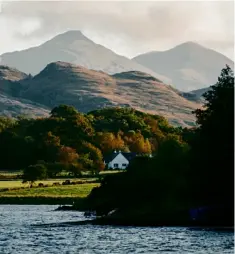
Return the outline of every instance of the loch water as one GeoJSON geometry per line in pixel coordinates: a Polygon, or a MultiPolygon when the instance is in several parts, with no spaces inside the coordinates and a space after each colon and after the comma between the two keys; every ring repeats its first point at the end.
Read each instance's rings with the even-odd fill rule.
{"type": "Polygon", "coordinates": [[[203,229],[194,229],[182,227],[130,227],[108,226],[78,225],[60,225],[61,222],[81,221],[85,219],[82,213],[73,211],[54,211],[57,206],[43,205],[0,205],[0,254],[59,254],[71,254],[75,253],[88,254],[101,254],[108,253],[113,254],[118,253],[122,254],[135,253],[172,253],[187,254],[191,253],[204,254],[213,254],[234,253],[234,236],[233,232],[210,231],[203,229]],[[54,223],[54,228],[43,224],[54,223]]]}

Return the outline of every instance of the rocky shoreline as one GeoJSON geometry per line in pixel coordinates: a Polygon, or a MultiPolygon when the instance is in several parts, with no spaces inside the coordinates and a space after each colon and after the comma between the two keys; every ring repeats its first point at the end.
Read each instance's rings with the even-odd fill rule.
{"type": "MultiPolygon", "coordinates": [[[[112,212],[107,215],[101,216],[95,216],[95,214],[89,211],[83,211],[86,218],[92,218],[87,220],[76,222],[69,222],[65,224],[70,225],[82,225],[86,224],[95,225],[123,226],[146,227],[189,227],[195,229],[208,229],[214,230],[229,231],[234,230],[234,225],[229,221],[224,220],[219,223],[218,222],[206,220],[202,221],[198,220],[194,220],[190,217],[190,213],[186,211],[179,211],[178,213],[172,214],[163,215],[157,211],[150,213],[142,211],[125,209],[123,210],[117,210],[112,212]]],[[[81,209],[76,209],[72,206],[60,206],[55,210],[64,211],[70,211],[68,210],[77,211],[81,211],[81,209]]]]}

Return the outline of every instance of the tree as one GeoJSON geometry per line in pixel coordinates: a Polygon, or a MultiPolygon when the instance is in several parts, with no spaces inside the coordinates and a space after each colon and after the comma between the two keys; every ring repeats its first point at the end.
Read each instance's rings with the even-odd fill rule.
{"type": "Polygon", "coordinates": [[[81,146],[78,148],[77,149],[78,152],[84,154],[89,154],[89,158],[94,161],[102,161],[103,159],[103,157],[102,153],[100,149],[96,147],[92,144],[88,142],[82,142],[82,146],[81,146]]]}
{"type": "Polygon", "coordinates": [[[116,149],[118,150],[122,150],[125,146],[124,142],[121,137],[120,135],[115,136],[113,133],[107,132],[105,133],[98,133],[96,137],[96,141],[97,145],[99,145],[100,148],[104,154],[107,153],[111,152],[116,149]]]}
{"type": "Polygon", "coordinates": [[[80,163],[73,163],[69,165],[68,164],[67,170],[73,174],[75,178],[76,177],[80,177],[82,173],[83,170],[84,172],[84,168],[82,164],[80,163]]]}
{"type": "Polygon", "coordinates": [[[81,154],[83,155],[79,155],[78,162],[82,167],[83,169],[83,171],[88,171],[92,169],[93,167],[93,161],[89,158],[89,154],[81,154]]]}
{"type": "Polygon", "coordinates": [[[58,161],[58,159],[59,153],[61,148],[60,139],[59,137],[52,134],[52,132],[48,132],[44,138],[43,136],[42,144],[40,141],[39,144],[41,143],[41,145],[39,147],[39,151],[40,157],[38,158],[47,162],[54,162],[58,161]]]}
{"type": "Polygon", "coordinates": [[[105,166],[103,160],[103,156],[101,150],[90,143],[86,142],[83,142],[82,145],[79,150],[86,156],[91,160],[92,160],[92,163],[91,170],[93,174],[97,173],[103,170],[104,170],[105,166]]]}
{"type": "Polygon", "coordinates": [[[35,181],[40,180],[46,179],[47,175],[47,171],[46,167],[42,164],[38,164],[34,165],[31,165],[25,168],[23,174],[23,183],[29,182],[31,186],[35,181]]]}
{"type": "Polygon", "coordinates": [[[50,163],[52,162],[46,163],[47,162],[42,162],[40,163],[44,164],[47,169],[47,175],[50,179],[51,178],[55,177],[64,170],[66,170],[68,166],[69,165],[58,162],[56,162],[50,163]]]}
{"type": "Polygon", "coordinates": [[[6,129],[12,127],[15,123],[16,122],[12,119],[7,117],[4,117],[0,116],[0,133],[6,129]]]}
{"type": "Polygon", "coordinates": [[[76,150],[70,147],[62,146],[61,146],[59,151],[58,154],[58,161],[63,163],[66,164],[75,163],[78,159],[79,156],[78,155],[76,152],[76,150]]]}
{"type": "MultiPolygon", "coordinates": [[[[72,115],[72,116],[65,119],[61,119],[60,125],[55,127],[55,129],[54,133],[60,137],[61,141],[62,144],[75,148],[80,145],[81,145],[82,141],[90,141],[94,134],[94,130],[88,118],[84,115],[80,113],[75,114],[77,115],[72,115]]],[[[58,121],[58,118],[53,118],[54,120],[57,119],[58,121]]]]}
{"type": "Polygon", "coordinates": [[[131,152],[134,152],[142,154],[150,154],[151,152],[151,145],[148,139],[144,139],[143,135],[141,133],[137,133],[135,134],[131,134],[131,136],[127,137],[126,140],[128,145],[131,152]]]}
{"type": "Polygon", "coordinates": [[[74,107],[66,105],[58,105],[60,106],[56,107],[53,109],[52,110],[50,114],[51,114],[51,117],[56,117],[67,118],[76,116],[78,113],[78,112],[74,107]]]}
{"type": "Polygon", "coordinates": [[[233,202],[234,170],[234,76],[233,72],[229,66],[227,66],[222,71],[217,83],[207,92],[204,95],[206,102],[203,109],[198,109],[194,112],[197,118],[197,122],[199,126],[195,133],[195,137],[192,142],[192,166],[194,169],[194,179],[200,183],[200,191],[198,190],[199,197],[206,199],[206,202],[216,203],[223,202],[233,202]]]}

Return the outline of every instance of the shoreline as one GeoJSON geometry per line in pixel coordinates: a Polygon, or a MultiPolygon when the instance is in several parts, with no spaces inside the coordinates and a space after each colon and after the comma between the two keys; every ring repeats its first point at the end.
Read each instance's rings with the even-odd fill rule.
{"type": "MultiPolygon", "coordinates": [[[[193,230],[214,230],[219,231],[234,232],[234,225],[230,226],[231,225],[213,225],[192,223],[191,221],[172,220],[168,221],[162,221],[156,219],[152,220],[141,218],[143,219],[139,219],[121,218],[123,217],[116,218],[112,216],[108,216],[106,217],[100,217],[92,219],[85,219],[82,221],[76,221],[59,223],[32,225],[37,227],[43,226],[54,227],[69,226],[90,225],[126,227],[186,227],[193,230]]],[[[0,205],[58,205],[58,207],[55,211],[69,211],[85,212],[87,209],[81,209],[84,204],[84,198],[55,197],[0,197],[0,205]],[[79,209],[74,208],[73,205],[75,200],[77,205],[79,201],[79,209]],[[65,206],[68,205],[70,209],[63,209],[63,206],[65,206]],[[62,207],[59,206],[62,205],[62,207]]]]}

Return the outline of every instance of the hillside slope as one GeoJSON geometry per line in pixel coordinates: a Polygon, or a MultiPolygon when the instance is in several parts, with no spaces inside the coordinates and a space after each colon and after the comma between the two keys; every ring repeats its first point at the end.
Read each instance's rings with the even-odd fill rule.
{"type": "Polygon", "coordinates": [[[7,95],[3,94],[0,93],[0,116],[15,117],[22,115],[33,118],[35,117],[48,116],[49,114],[49,110],[45,107],[36,103],[24,99],[11,97],[7,95]]]}
{"type": "Polygon", "coordinates": [[[19,115],[27,115],[31,117],[42,116],[46,116],[49,112],[47,108],[31,101],[20,98],[18,96],[23,87],[21,83],[27,81],[30,77],[24,73],[17,70],[18,69],[11,68],[7,66],[0,66],[0,115],[3,116],[15,117],[19,115]]]}
{"type": "Polygon", "coordinates": [[[103,72],[91,70],[83,67],[63,62],[50,63],[41,73],[30,79],[20,82],[23,88],[18,96],[44,105],[51,109],[60,104],[66,104],[74,106],[80,111],[86,112],[100,108],[116,106],[128,107],[132,107],[139,110],[155,114],[163,115],[173,123],[184,126],[193,125],[195,120],[191,112],[193,110],[201,105],[189,101],[181,96],[175,89],[160,82],[155,78],[145,73],[136,71],[125,72],[113,75],[109,75],[103,72]]]}

